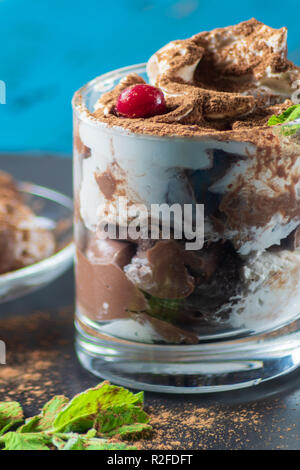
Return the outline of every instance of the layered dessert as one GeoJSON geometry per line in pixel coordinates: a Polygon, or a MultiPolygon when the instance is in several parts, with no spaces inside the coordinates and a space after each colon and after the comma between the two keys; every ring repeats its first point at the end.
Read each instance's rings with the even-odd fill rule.
{"type": "Polygon", "coordinates": [[[36,216],[32,210],[23,200],[16,183],[10,175],[4,172],[0,171],[0,274],[6,273],[32,264],[45,258],[53,254],[55,250],[55,239],[53,234],[45,227],[40,218],[36,216]]]}
{"type": "Polygon", "coordinates": [[[146,74],[126,73],[116,85],[109,77],[100,78],[75,94],[74,173],[75,203],[75,232],[77,248],[77,311],[82,327],[96,328],[104,334],[145,343],[192,344],[216,335],[266,331],[295,319],[300,313],[300,143],[297,124],[291,117],[297,117],[298,108],[293,101],[300,74],[300,68],[287,59],[287,28],[273,29],[253,19],[237,25],[197,34],[189,39],[172,41],[153,55],[147,63],[146,74]],[[187,250],[184,237],[178,240],[171,229],[169,239],[152,238],[150,233],[143,237],[132,239],[123,229],[131,215],[120,213],[117,222],[114,215],[121,198],[125,198],[129,205],[141,204],[148,209],[154,204],[204,205],[204,244],[201,249],[187,250]],[[117,223],[118,237],[100,237],[99,227],[105,219],[108,225],[117,223]]]}

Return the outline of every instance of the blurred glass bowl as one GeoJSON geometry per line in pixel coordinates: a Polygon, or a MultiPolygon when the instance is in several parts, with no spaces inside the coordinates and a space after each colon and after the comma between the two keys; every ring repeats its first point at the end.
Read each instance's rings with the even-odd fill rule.
{"type": "Polygon", "coordinates": [[[69,197],[50,189],[29,183],[19,183],[18,187],[27,205],[32,208],[36,215],[44,219],[45,224],[49,226],[55,237],[56,241],[56,252],[51,256],[29,266],[0,275],[0,303],[20,297],[41,288],[55,279],[68,269],[72,264],[74,255],[73,234],[73,205],[72,201],[69,197]]]}

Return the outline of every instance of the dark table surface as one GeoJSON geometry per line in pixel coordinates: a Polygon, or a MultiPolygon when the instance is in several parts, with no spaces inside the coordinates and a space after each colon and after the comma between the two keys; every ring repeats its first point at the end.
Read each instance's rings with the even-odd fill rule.
{"type": "MultiPolygon", "coordinates": [[[[151,439],[140,443],[141,448],[163,449],[300,449],[300,370],[285,377],[252,388],[239,391],[197,396],[177,396],[149,393],[145,393],[146,410],[150,413],[154,427],[154,433],[151,439]]],[[[6,343],[7,352],[6,365],[0,365],[0,401],[9,399],[21,401],[27,416],[36,414],[44,403],[55,394],[64,394],[70,397],[86,388],[96,385],[100,381],[81,367],[76,358],[73,346],[73,305],[74,295],[73,274],[71,270],[55,281],[39,291],[18,300],[0,305],[0,339],[6,343]]],[[[7,155],[0,155],[0,168],[8,171],[20,179],[31,181],[71,194],[72,189],[71,160],[48,156],[38,157],[7,155]]]]}

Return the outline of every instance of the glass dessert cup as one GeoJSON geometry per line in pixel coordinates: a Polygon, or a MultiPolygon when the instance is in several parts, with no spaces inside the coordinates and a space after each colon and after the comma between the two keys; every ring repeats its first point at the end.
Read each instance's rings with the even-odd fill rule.
{"type": "MultiPolygon", "coordinates": [[[[132,134],[121,128],[109,128],[89,114],[101,94],[110,90],[125,76],[134,71],[146,79],[145,66],[142,64],[113,71],[90,82],[75,94],[73,101],[74,117],[74,178],[76,265],[76,348],[78,357],[83,366],[98,376],[128,387],[168,393],[204,393],[237,389],[252,386],[288,373],[300,364],[300,252],[296,242],[300,220],[300,208],[297,191],[300,143],[295,123],[266,130],[270,143],[273,135],[279,147],[269,143],[264,149],[247,140],[216,139],[213,135],[193,138],[167,137],[132,134]],[[173,239],[167,240],[134,240],[123,235],[116,239],[99,236],[99,222],[108,221],[120,197],[125,197],[129,205],[142,203],[150,210],[151,204],[204,205],[204,247],[199,250],[185,250],[184,240],[173,239]]],[[[123,225],[121,212],[118,229],[123,225]]]]}

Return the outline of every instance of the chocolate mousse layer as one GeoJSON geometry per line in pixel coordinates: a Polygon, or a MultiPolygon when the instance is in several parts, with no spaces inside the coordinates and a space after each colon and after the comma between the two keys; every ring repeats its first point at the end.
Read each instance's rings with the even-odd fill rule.
{"type": "MultiPolygon", "coordinates": [[[[123,241],[111,240],[100,240],[95,237],[91,239],[85,253],[78,249],[76,259],[76,279],[78,303],[79,310],[82,314],[95,321],[99,321],[103,324],[116,320],[128,319],[153,331],[157,342],[194,344],[198,342],[196,334],[164,320],[164,312],[157,318],[154,310],[148,302],[147,297],[136,283],[132,282],[123,268],[130,263],[134,254],[134,245],[123,241]]],[[[173,322],[181,323],[181,317],[177,316],[177,322],[175,317],[173,322]]],[[[157,253],[153,255],[149,249],[149,257],[153,259],[157,253]]],[[[179,273],[180,262],[174,271],[179,273]]],[[[120,333],[117,328],[114,333],[117,337],[120,333]]]]}
{"type": "Polygon", "coordinates": [[[114,240],[100,240],[96,238],[92,238],[88,245],[85,253],[77,250],[77,268],[76,272],[77,288],[77,295],[79,300],[80,306],[84,311],[87,316],[95,320],[106,321],[118,318],[128,318],[130,311],[142,311],[146,310],[147,304],[145,298],[135,285],[130,282],[123,271],[124,266],[130,262],[134,252],[134,247],[130,243],[114,240]]]}

